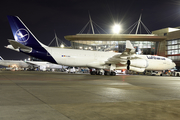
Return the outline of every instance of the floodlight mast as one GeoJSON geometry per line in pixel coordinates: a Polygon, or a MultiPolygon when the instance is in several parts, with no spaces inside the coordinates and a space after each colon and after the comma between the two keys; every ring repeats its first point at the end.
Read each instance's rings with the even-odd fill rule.
{"type": "Polygon", "coordinates": [[[89,17],[92,30],[93,34],[95,34],[94,31],[92,20],[90,15],[89,13],[89,17]]]}
{"type": "Polygon", "coordinates": [[[57,46],[58,48],[59,46],[59,44],[58,39],[56,33],[55,34],[55,38],[57,46]]]}
{"type": "Polygon", "coordinates": [[[58,41],[58,37],[57,36],[55,31],[55,34],[54,32],[55,36],[51,42],[50,42],[48,46],[50,46],[53,41],[56,40],[56,44],[58,48],[60,46],[58,41]]]}
{"type": "Polygon", "coordinates": [[[142,14],[141,13],[139,20],[138,21],[138,25],[136,31],[135,35],[136,34],[138,33],[139,26],[141,22],[141,18],[142,14]]]}
{"type": "MultiPolygon", "coordinates": [[[[90,13],[89,13],[89,20],[88,23],[86,24],[78,34],[83,34],[83,33],[89,24],[89,31],[92,31],[92,34],[95,34],[95,29],[96,29],[97,32],[100,34],[101,34],[100,31],[97,28],[98,28],[103,31],[103,32],[107,34],[107,32],[101,28],[99,25],[96,24],[92,19],[90,13]],[[96,28],[94,29],[94,28],[96,28]],[[91,28],[91,29],[90,29],[91,28]]],[[[87,34],[91,34],[91,33],[87,33],[87,34]]]]}
{"type": "Polygon", "coordinates": [[[55,32],[55,36],[49,44],[48,46],[50,46],[54,40],[55,41],[57,42],[54,44],[58,46],[56,47],[64,47],[62,48],[67,47],[69,46],[57,37],[56,33],[55,32]]]}

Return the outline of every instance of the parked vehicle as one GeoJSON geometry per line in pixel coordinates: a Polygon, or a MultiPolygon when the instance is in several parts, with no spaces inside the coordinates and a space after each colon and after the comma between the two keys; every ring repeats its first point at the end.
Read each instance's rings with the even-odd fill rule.
{"type": "Polygon", "coordinates": [[[162,72],[160,71],[148,71],[148,69],[145,73],[146,75],[157,76],[162,76],[162,72]]]}

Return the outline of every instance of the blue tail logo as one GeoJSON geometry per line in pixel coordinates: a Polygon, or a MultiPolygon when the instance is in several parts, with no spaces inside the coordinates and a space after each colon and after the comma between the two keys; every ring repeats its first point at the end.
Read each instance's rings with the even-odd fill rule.
{"type": "Polygon", "coordinates": [[[28,31],[26,29],[20,28],[22,29],[18,29],[15,34],[15,40],[19,42],[27,42],[27,40],[28,40],[30,35],[28,31]]]}
{"type": "Polygon", "coordinates": [[[39,41],[37,39],[27,27],[20,19],[19,17],[15,16],[7,16],[9,21],[10,25],[15,41],[16,41],[26,46],[33,47],[31,48],[36,47],[41,47],[41,45],[39,41]]]}

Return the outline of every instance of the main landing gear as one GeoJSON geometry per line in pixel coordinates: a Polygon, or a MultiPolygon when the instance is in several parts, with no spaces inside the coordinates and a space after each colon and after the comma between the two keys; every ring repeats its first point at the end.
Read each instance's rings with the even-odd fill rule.
{"type": "Polygon", "coordinates": [[[105,71],[104,75],[107,75],[116,76],[116,73],[113,71],[109,72],[111,71],[105,71]]]}
{"type": "Polygon", "coordinates": [[[94,70],[90,71],[90,74],[93,75],[101,75],[114,76],[117,74],[113,71],[109,72],[111,71],[104,71],[103,69],[99,70],[92,69],[94,70]]]}
{"type": "Polygon", "coordinates": [[[93,75],[104,75],[104,70],[96,70],[94,69],[90,71],[90,74],[93,75]]]}

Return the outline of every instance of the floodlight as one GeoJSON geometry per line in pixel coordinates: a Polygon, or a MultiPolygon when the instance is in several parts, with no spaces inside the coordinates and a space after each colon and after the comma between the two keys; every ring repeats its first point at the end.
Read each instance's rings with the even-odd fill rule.
{"type": "Polygon", "coordinates": [[[121,26],[118,24],[116,24],[114,25],[112,30],[114,34],[116,34],[120,33],[121,29],[121,26]]]}
{"type": "Polygon", "coordinates": [[[64,48],[64,44],[61,44],[60,47],[63,48],[64,48]]]}

